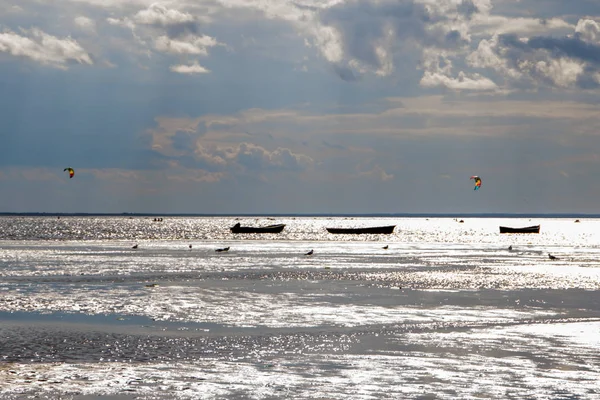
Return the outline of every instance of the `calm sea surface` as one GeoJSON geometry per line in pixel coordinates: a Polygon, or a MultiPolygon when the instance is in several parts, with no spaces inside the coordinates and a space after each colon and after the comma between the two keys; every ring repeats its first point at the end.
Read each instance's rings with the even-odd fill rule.
{"type": "Polygon", "coordinates": [[[438,399],[600,399],[600,220],[565,218],[465,218],[463,224],[454,218],[198,217],[166,217],[160,222],[151,217],[9,217],[0,217],[0,398],[5,399],[438,399]],[[325,227],[363,227],[396,224],[392,235],[332,235],[325,227]],[[287,224],[281,234],[232,234],[228,229],[237,222],[246,225],[287,224]],[[499,234],[499,225],[517,227],[541,224],[540,234],[499,234]]]}

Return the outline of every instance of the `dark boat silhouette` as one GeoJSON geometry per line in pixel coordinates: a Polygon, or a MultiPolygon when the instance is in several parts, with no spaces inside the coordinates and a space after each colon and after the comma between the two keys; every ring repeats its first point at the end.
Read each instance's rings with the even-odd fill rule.
{"type": "Polygon", "coordinates": [[[518,228],[514,228],[510,227],[502,226],[499,227],[500,231],[500,233],[539,233],[540,229],[540,225],[534,225],[536,226],[531,226],[518,228]]]}
{"type": "Polygon", "coordinates": [[[279,224],[257,227],[241,226],[240,223],[236,223],[233,227],[230,228],[232,233],[281,233],[284,228],[286,224],[279,224]]]}
{"type": "Polygon", "coordinates": [[[356,228],[325,228],[329,233],[336,234],[390,234],[394,231],[395,225],[389,226],[368,227],[356,228]]]}

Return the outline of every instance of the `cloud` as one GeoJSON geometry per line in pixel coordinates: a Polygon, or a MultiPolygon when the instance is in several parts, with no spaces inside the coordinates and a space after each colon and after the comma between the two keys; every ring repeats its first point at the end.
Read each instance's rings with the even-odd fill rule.
{"type": "Polygon", "coordinates": [[[333,68],[336,74],[343,80],[349,82],[353,82],[359,80],[359,79],[350,67],[348,67],[342,64],[335,64],[334,63],[333,68]]]}
{"type": "Polygon", "coordinates": [[[67,69],[68,63],[75,63],[92,65],[93,61],[91,57],[81,46],[78,42],[70,37],[60,39],[54,36],[48,34],[36,28],[28,30],[23,29],[21,32],[28,36],[20,35],[9,30],[0,34],[0,52],[5,52],[17,57],[25,57],[40,63],[62,69],[67,69]]]}
{"type": "Polygon", "coordinates": [[[198,118],[193,119],[183,118],[171,118],[161,117],[156,119],[158,127],[147,131],[144,136],[146,145],[153,150],[167,156],[178,156],[192,153],[198,138],[200,138],[204,133],[205,124],[198,118]]]}
{"type": "Polygon", "coordinates": [[[493,70],[505,79],[507,86],[518,89],[545,86],[567,88],[583,87],[592,89],[597,87],[600,83],[598,72],[600,68],[600,45],[598,33],[599,26],[596,21],[589,19],[581,19],[568,35],[557,37],[549,35],[539,35],[528,37],[523,37],[513,33],[507,34],[498,34],[489,39],[482,39],[479,43],[477,48],[466,57],[467,64],[472,67],[493,70]]]}
{"type": "Polygon", "coordinates": [[[168,118],[162,117],[157,119],[158,127],[148,130],[145,134],[145,145],[155,151],[179,164],[184,165],[189,168],[193,167],[207,170],[231,173],[235,171],[244,173],[252,171],[264,172],[271,171],[302,171],[311,167],[314,163],[312,158],[286,147],[280,146],[275,146],[274,150],[268,150],[265,146],[245,141],[240,143],[236,143],[225,137],[218,130],[213,133],[198,133],[199,128],[208,126],[210,132],[216,123],[216,118],[202,117],[192,119],[188,118],[168,118]]]}
{"type": "Polygon", "coordinates": [[[79,16],[74,19],[74,24],[78,27],[83,31],[90,33],[95,33],[96,31],[96,25],[95,21],[87,17],[83,16],[79,16]]]}
{"type": "Polygon", "coordinates": [[[600,24],[598,21],[590,19],[580,19],[577,24],[575,30],[576,33],[580,39],[586,41],[594,43],[600,42],[600,24]]]}
{"type": "Polygon", "coordinates": [[[421,49],[435,48],[456,51],[470,42],[468,31],[468,21],[473,15],[487,8],[480,2],[466,1],[460,2],[445,0],[430,2],[405,0],[403,1],[390,1],[368,2],[351,1],[337,4],[319,12],[318,17],[321,24],[337,31],[339,36],[344,59],[359,64],[381,76],[388,76],[394,71],[394,58],[403,53],[417,51],[421,49]]]}
{"type": "Polygon", "coordinates": [[[194,150],[194,158],[206,164],[211,167],[215,167],[221,170],[225,170],[228,164],[228,159],[234,152],[230,148],[222,149],[215,145],[203,146],[202,144],[196,143],[196,146],[194,150]]]}
{"type": "Polygon", "coordinates": [[[179,58],[169,69],[173,72],[190,75],[210,72],[210,70],[202,66],[196,61],[189,65],[187,56],[191,55],[200,56],[207,56],[210,48],[225,45],[210,35],[200,33],[200,23],[209,20],[199,13],[205,12],[207,6],[202,4],[191,7],[194,13],[177,9],[179,7],[184,8],[184,3],[173,2],[168,5],[154,3],[132,15],[108,18],[107,22],[112,25],[119,26],[129,29],[138,46],[144,50],[145,59],[159,53],[179,58]]]}
{"type": "MultiPolygon", "coordinates": [[[[145,145],[161,155],[167,157],[178,165],[182,165],[188,168],[196,168],[215,172],[238,173],[285,171],[305,171],[314,164],[313,158],[282,146],[275,146],[274,150],[269,150],[264,146],[246,141],[236,144],[237,138],[232,139],[223,136],[221,130],[216,130],[211,134],[214,124],[224,124],[225,118],[205,117],[195,118],[157,118],[158,127],[148,130],[144,136],[145,145]],[[209,127],[208,132],[204,131],[203,127],[209,127]]],[[[253,111],[249,111],[247,115],[251,115],[253,111]]],[[[253,121],[251,117],[245,121],[253,121]]]]}
{"type": "Polygon", "coordinates": [[[359,171],[358,175],[361,177],[365,177],[382,181],[383,182],[395,179],[394,178],[394,175],[388,173],[382,168],[378,165],[376,165],[371,168],[365,171],[359,171]]]}
{"type": "Polygon", "coordinates": [[[503,76],[514,79],[519,79],[522,75],[518,69],[509,67],[506,60],[498,46],[499,36],[495,34],[490,40],[482,39],[479,43],[477,49],[467,56],[466,60],[469,65],[476,68],[489,68],[498,72],[503,76]]]}
{"type": "Polygon", "coordinates": [[[240,165],[251,170],[272,170],[272,169],[297,171],[307,169],[313,162],[312,158],[305,155],[293,153],[290,149],[284,148],[278,148],[271,152],[260,146],[248,143],[241,143],[234,152],[231,152],[228,158],[235,160],[240,165]]]}
{"type": "Polygon", "coordinates": [[[579,63],[566,58],[560,58],[547,61],[539,61],[534,67],[536,72],[550,80],[555,86],[564,87],[570,87],[577,83],[579,77],[584,71],[584,67],[579,63]]]}
{"type": "Polygon", "coordinates": [[[167,53],[176,54],[207,55],[209,47],[217,46],[218,42],[214,38],[205,35],[201,36],[191,35],[187,35],[181,38],[176,39],[172,39],[165,35],[158,37],[155,41],[155,48],[159,51],[167,53]]]}
{"type": "Polygon", "coordinates": [[[140,24],[155,25],[166,27],[176,25],[183,25],[195,22],[195,18],[191,14],[174,9],[170,9],[159,3],[154,3],[149,6],[148,9],[142,10],[135,14],[133,18],[135,22],[140,24]]]}
{"type": "MultiPolygon", "coordinates": [[[[551,37],[537,36],[529,39],[526,44],[531,50],[545,50],[553,53],[552,56],[564,56],[578,59],[596,64],[600,64],[600,44],[595,44],[587,42],[578,37],[567,37],[557,38],[551,37]]],[[[507,38],[505,43],[515,44],[515,38],[507,38]]],[[[527,49],[517,45],[520,47],[527,51],[527,49]]]]}
{"type": "Polygon", "coordinates": [[[438,73],[432,73],[426,70],[419,84],[425,87],[435,87],[440,86],[455,90],[493,90],[498,89],[498,86],[491,80],[475,73],[469,78],[463,71],[459,72],[458,76],[454,78],[438,73]]]}
{"type": "Polygon", "coordinates": [[[470,18],[475,14],[479,12],[479,9],[477,5],[471,0],[463,0],[462,2],[458,4],[457,9],[458,13],[470,18]]]}
{"type": "Polygon", "coordinates": [[[125,27],[130,29],[133,30],[135,29],[135,23],[129,19],[127,18],[122,19],[110,17],[105,20],[111,25],[125,27]]]}
{"type": "Polygon", "coordinates": [[[474,33],[479,34],[487,34],[491,35],[502,34],[514,34],[527,35],[545,33],[573,31],[574,26],[559,18],[544,19],[540,18],[525,18],[521,17],[515,18],[511,18],[499,15],[491,15],[481,14],[471,22],[471,28],[474,33]]]}
{"type": "Polygon", "coordinates": [[[188,75],[208,73],[211,71],[202,66],[196,61],[190,65],[174,65],[169,68],[172,72],[183,74],[188,74],[188,75]]]}
{"type": "MultiPolygon", "coordinates": [[[[593,17],[585,17],[575,22],[572,17],[544,14],[548,18],[536,18],[536,9],[531,12],[532,17],[513,17],[526,14],[512,6],[489,0],[301,0],[208,0],[197,2],[178,0],[163,2],[140,0],[126,3],[108,0],[76,0],[80,3],[74,16],[79,32],[107,28],[103,21],[130,29],[134,37],[109,37],[101,43],[86,36],[78,41],[93,49],[95,54],[116,54],[103,46],[118,46],[120,51],[127,49],[129,57],[146,57],[134,60],[134,65],[145,64],[149,57],[155,56],[153,66],[162,67],[165,57],[172,72],[189,75],[200,74],[222,69],[217,67],[225,52],[216,52],[209,68],[187,56],[208,56],[216,46],[223,46],[230,50],[224,57],[244,55],[254,62],[264,56],[266,47],[291,69],[306,69],[313,75],[325,70],[317,62],[326,63],[331,74],[346,82],[358,82],[369,76],[401,84],[412,90],[419,90],[417,86],[447,90],[495,91],[499,93],[512,89],[528,89],[541,86],[594,88],[597,84],[600,58],[596,51],[600,44],[600,23],[593,17]],[[101,6],[101,12],[90,14],[90,5],[101,6]],[[251,26],[261,26],[256,32],[251,26]],[[79,15],[86,10],[88,16],[79,15]]],[[[120,33],[115,29],[108,29],[101,34],[120,33]]]]}
{"type": "Polygon", "coordinates": [[[579,82],[592,78],[596,70],[600,65],[600,45],[584,41],[579,35],[558,38],[542,36],[535,36],[524,40],[512,35],[500,35],[498,49],[505,58],[509,68],[516,70],[526,76],[535,83],[546,83],[554,86],[567,87],[575,86],[579,82]]]}
{"type": "Polygon", "coordinates": [[[303,37],[306,47],[317,50],[323,58],[333,66],[333,71],[343,80],[354,81],[366,74],[373,74],[383,77],[392,76],[398,63],[405,63],[408,52],[415,61],[421,48],[432,47],[450,49],[459,49],[469,42],[467,21],[476,13],[485,12],[489,9],[488,0],[458,1],[454,0],[426,1],[419,0],[341,1],[321,1],[305,0],[301,3],[288,1],[237,0],[220,1],[226,8],[249,8],[261,11],[267,19],[278,19],[291,25],[303,37]]]}

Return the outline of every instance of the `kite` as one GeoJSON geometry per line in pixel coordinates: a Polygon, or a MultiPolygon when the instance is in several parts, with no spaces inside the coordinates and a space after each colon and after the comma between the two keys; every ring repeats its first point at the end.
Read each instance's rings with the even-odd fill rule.
{"type": "Polygon", "coordinates": [[[475,181],[475,185],[474,190],[478,190],[481,186],[482,182],[479,176],[471,176],[470,179],[473,179],[475,181]]]}
{"type": "Polygon", "coordinates": [[[69,173],[69,177],[72,178],[73,178],[74,174],[74,170],[72,168],[68,167],[63,170],[64,171],[68,171],[69,173]]]}

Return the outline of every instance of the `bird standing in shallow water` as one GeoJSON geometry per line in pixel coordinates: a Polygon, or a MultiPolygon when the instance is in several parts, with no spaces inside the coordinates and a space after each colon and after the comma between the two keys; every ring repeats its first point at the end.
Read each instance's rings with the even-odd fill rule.
{"type": "Polygon", "coordinates": [[[554,256],[549,253],[548,252],[549,259],[553,260],[557,260],[559,259],[555,256],[554,256]]]}

